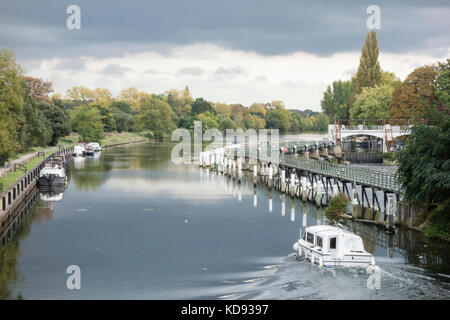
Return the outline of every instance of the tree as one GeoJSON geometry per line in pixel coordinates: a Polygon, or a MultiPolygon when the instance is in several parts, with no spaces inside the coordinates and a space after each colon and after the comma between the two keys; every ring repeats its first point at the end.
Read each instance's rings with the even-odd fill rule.
{"type": "Polygon", "coordinates": [[[48,145],[51,141],[53,133],[50,122],[45,115],[42,109],[43,102],[37,103],[28,97],[24,106],[23,112],[24,116],[24,121],[20,131],[20,141],[22,146],[22,150],[26,150],[33,146],[43,146],[48,145]]]}
{"type": "Polygon", "coordinates": [[[226,118],[231,116],[231,110],[230,106],[224,103],[216,103],[214,107],[215,110],[219,116],[226,118]]]}
{"type": "Polygon", "coordinates": [[[437,107],[440,112],[448,114],[450,113],[450,59],[447,59],[446,62],[442,62],[438,63],[438,73],[435,84],[435,96],[437,100],[437,107]]]}
{"type": "Polygon", "coordinates": [[[141,108],[140,112],[138,116],[138,120],[141,128],[145,130],[149,130],[153,131],[155,138],[160,139],[169,134],[177,127],[173,119],[176,116],[172,110],[169,104],[160,98],[155,96],[151,96],[141,99],[141,108]]]}
{"type": "Polygon", "coordinates": [[[212,108],[210,103],[208,102],[203,98],[198,98],[191,104],[192,110],[192,114],[194,115],[198,115],[200,114],[208,111],[214,114],[216,114],[216,111],[212,108]]]}
{"type": "Polygon", "coordinates": [[[288,130],[290,126],[288,112],[284,109],[279,108],[281,109],[271,109],[267,114],[266,120],[267,128],[275,129],[279,129],[281,131],[286,131],[288,130]]]}
{"type": "Polygon", "coordinates": [[[197,120],[202,122],[202,128],[203,132],[209,129],[215,128],[218,129],[219,127],[219,125],[216,117],[215,114],[212,113],[208,111],[202,113],[197,116],[197,120]]]}
{"type": "Polygon", "coordinates": [[[109,107],[111,113],[114,120],[116,130],[120,133],[124,131],[127,132],[132,130],[135,124],[135,119],[137,112],[131,108],[129,104],[123,101],[114,101],[109,107]]]}
{"type": "Polygon", "coordinates": [[[95,100],[95,94],[92,90],[82,86],[75,86],[66,90],[66,99],[72,100],[80,103],[85,104],[91,102],[95,100]]]}
{"type": "Polygon", "coordinates": [[[363,88],[363,90],[356,98],[351,110],[351,120],[373,119],[371,120],[380,119],[389,119],[389,109],[393,92],[396,87],[388,84],[383,85],[372,88],[363,88]]]}
{"type": "Polygon", "coordinates": [[[312,129],[314,130],[323,131],[328,130],[329,119],[324,113],[320,113],[311,117],[313,118],[313,122],[312,129]]]}
{"type": "Polygon", "coordinates": [[[283,101],[279,100],[276,100],[272,101],[270,105],[271,105],[272,108],[279,109],[286,109],[286,107],[283,101]]]}
{"type": "Polygon", "coordinates": [[[44,103],[40,103],[39,107],[43,112],[45,116],[48,120],[50,124],[52,131],[52,135],[49,145],[56,145],[60,137],[63,137],[70,134],[71,130],[70,116],[60,100],[53,99],[53,104],[44,103]]]}
{"type": "Polygon", "coordinates": [[[16,62],[14,54],[12,51],[3,49],[4,50],[0,50],[0,120],[0,159],[2,162],[6,160],[16,152],[20,146],[18,140],[19,125],[22,121],[23,117],[22,112],[24,104],[25,88],[23,84],[22,73],[22,68],[16,62]]]}
{"type": "Polygon", "coordinates": [[[140,102],[140,101],[143,96],[142,92],[139,92],[136,88],[132,87],[130,88],[124,89],[120,91],[119,95],[117,97],[118,100],[126,102],[127,104],[131,106],[131,108],[135,110],[139,110],[140,102]]]}
{"type": "Polygon", "coordinates": [[[392,118],[397,119],[414,119],[419,120],[424,118],[427,111],[431,109],[435,102],[434,90],[435,86],[434,84],[437,74],[434,66],[428,65],[417,68],[411,73],[407,77],[400,86],[395,89],[393,93],[389,112],[392,118]]]}
{"type": "Polygon", "coordinates": [[[101,104],[93,103],[89,104],[97,108],[101,116],[102,124],[103,122],[103,130],[106,132],[111,132],[115,130],[116,130],[116,126],[114,118],[110,108],[105,107],[101,104]]]}
{"type": "Polygon", "coordinates": [[[257,130],[265,128],[265,126],[266,124],[264,119],[255,114],[247,113],[244,117],[244,121],[246,128],[250,129],[251,128],[257,130]]]}
{"type": "Polygon", "coordinates": [[[362,48],[359,67],[356,76],[355,88],[353,94],[351,101],[351,106],[355,100],[357,95],[362,92],[362,88],[367,87],[374,87],[381,83],[381,70],[380,65],[378,59],[379,54],[378,43],[375,30],[373,30],[367,34],[365,43],[362,48]]]}
{"type": "Polygon", "coordinates": [[[337,195],[331,198],[329,205],[325,210],[325,214],[328,219],[332,220],[336,220],[343,215],[347,213],[347,208],[349,200],[348,199],[345,195],[344,193],[338,193],[337,195]]]}
{"type": "Polygon", "coordinates": [[[442,237],[450,241],[450,198],[448,197],[450,190],[450,116],[439,114],[439,117],[433,117],[439,121],[430,125],[417,124],[412,127],[410,135],[407,138],[407,147],[402,150],[399,155],[399,165],[397,173],[404,190],[404,194],[407,200],[419,205],[425,206],[428,213],[426,224],[424,230],[426,235],[442,237]]]}
{"type": "Polygon", "coordinates": [[[349,119],[349,110],[351,97],[352,97],[355,84],[355,80],[354,76],[351,80],[347,81],[338,80],[333,82],[331,86],[329,85],[323,95],[321,102],[322,111],[326,114],[332,119],[349,119]]]}
{"type": "Polygon", "coordinates": [[[257,115],[262,118],[264,118],[266,114],[267,110],[266,111],[265,104],[263,103],[253,103],[249,108],[250,113],[256,115],[257,115]]]}
{"type": "Polygon", "coordinates": [[[76,107],[72,114],[71,119],[73,129],[80,135],[82,141],[88,142],[93,141],[100,141],[103,137],[103,127],[102,118],[98,109],[94,106],[86,105],[76,107]]]}
{"type": "Polygon", "coordinates": [[[186,115],[185,108],[185,106],[190,105],[194,102],[193,98],[192,98],[188,87],[186,86],[184,90],[182,90],[172,89],[165,92],[165,94],[168,103],[176,114],[179,119],[185,115],[186,115]]]}
{"type": "Polygon", "coordinates": [[[44,101],[49,101],[49,94],[54,91],[52,85],[53,84],[49,81],[45,81],[41,79],[31,77],[27,76],[22,77],[25,81],[29,90],[28,92],[28,96],[32,99],[39,102],[44,101]]]}
{"type": "Polygon", "coordinates": [[[228,118],[223,118],[220,122],[219,126],[220,130],[225,132],[228,129],[236,129],[236,125],[232,119],[228,118]]]}

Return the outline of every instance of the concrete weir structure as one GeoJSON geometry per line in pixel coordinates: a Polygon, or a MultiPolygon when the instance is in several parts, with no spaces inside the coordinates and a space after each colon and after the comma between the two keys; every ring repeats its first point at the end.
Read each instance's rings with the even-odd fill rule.
{"type": "Polygon", "coordinates": [[[269,190],[274,189],[287,194],[293,198],[298,197],[304,202],[310,201],[319,206],[326,206],[334,195],[342,193],[348,197],[352,210],[347,217],[356,220],[364,221],[387,227],[387,231],[392,231],[397,223],[401,223],[397,214],[401,198],[401,189],[394,174],[363,168],[358,168],[326,161],[330,157],[336,157],[342,154],[340,147],[331,142],[319,142],[292,142],[280,145],[278,149],[271,149],[272,153],[277,153],[278,161],[261,160],[265,158],[260,156],[261,146],[254,146],[228,145],[223,148],[202,152],[200,158],[200,166],[215,170],[223,166],[222,172],[241,183],[243,170],[252,172],[252,179],[254,186],[258,183],[266,185],[269,190]]]}

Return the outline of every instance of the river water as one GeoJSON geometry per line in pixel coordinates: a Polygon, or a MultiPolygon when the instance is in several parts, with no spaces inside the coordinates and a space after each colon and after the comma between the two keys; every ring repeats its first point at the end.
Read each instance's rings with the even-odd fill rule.
{"type": "Polygon", "coordinates": [[[193,166],[175,166],[170,159],[172,144],[146,143],[105,149],[99,156],[70,162],[68,171],[69,182],[61,201],[38,200],[1,256],[0,261],[0,298],[56,299],[450,299],[450,246],[441,244],[425,243],[417,232],[398,230],[392,237],[369,225],[356,224],[351,227],[363,237],[365,248],[375,256],[379,270],[379,286],[374,287],[370,273],[363,269],[343,269],[323,270],[307,261],[297,261],[292,253],[292,244],[297,241],[300,229],[306,225],[325,224],[326,220],[321,209],[284,196],[275,191],[270,193],[261,185],[254,191],[250,180],[245,179],[240,187],[225,177],[193,166]],[[65,284],[69,275],[65,272],[69,265],[78,265],[81,271],[81,290],[69,290],[65,284]]]}

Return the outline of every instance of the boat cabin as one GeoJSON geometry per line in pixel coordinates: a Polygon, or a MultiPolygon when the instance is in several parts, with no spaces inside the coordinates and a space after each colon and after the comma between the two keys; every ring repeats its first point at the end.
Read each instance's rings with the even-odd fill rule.
{"type": "Polygon", "coordinates": [[[324,254],[329,253],[334,258],[340,258],[347,254],[356,254],[360,253],[364,254],[366,253],[361,237],[343,229],[332,226],[313,226],[305,229],[302,239],[306,242],[306,246],[313,250],[324,254]]]}

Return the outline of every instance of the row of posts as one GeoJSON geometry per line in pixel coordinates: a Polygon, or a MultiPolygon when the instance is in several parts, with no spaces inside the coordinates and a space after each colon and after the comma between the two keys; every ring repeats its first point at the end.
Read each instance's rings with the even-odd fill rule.
{"type": "MultiPolygon", "coordinates": [[[[270,191],[275,186],[280,192],[288,194],[293,198],[298,196],[304,202],[311,199],[318,207],[322,206],[322,202],[323,194],[329,191],[324,189],[321,177],[312,184],[308,182],[307,177],[301,176],[298,178],[294,170],[290,173],[290,177],[287,179],[286,170],[282,169],[278,170],[279,178],[278,184],[274,184],[274,169],[273,164],[260,162],[257,164],[253,164],[253,174],[252,181],[255,186],[259,180],[259,176],[263,176],[268,178],[264,182],[270,191]],[[308,197],[311,191],[313,198],[309,199],[308,197]]],[[[227,147],[212,151],[202,152],[200,155],[200,165],[203,167],[209,167],[235,179],[241,184],[243,165],[245,158],[241,157],[234,159],[226,157],[227,147]]],[[[387,228],[390,232],[394,227],[394,217],[395,211],[393,198],[388,197],[385,209],[387,228]]],[[[356,185],[353,183],[350,199],[352,206],[352,216],[356,217],[357,209],[359,205],[356,192],[356,185]]],[[[338,195],[339,189],[335,179],[332,186],[332,197],[338,195]]],[[[233,145],[228,148],[233,149],[238,148],[238,145],[233,145]]],[[[251,170],[251,166],[247,169],[251,170]]]]}

